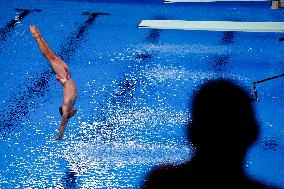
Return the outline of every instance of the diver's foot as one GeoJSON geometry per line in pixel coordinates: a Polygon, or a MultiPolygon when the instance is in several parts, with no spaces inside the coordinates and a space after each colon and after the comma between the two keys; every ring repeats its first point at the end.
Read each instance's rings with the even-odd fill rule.
{"type": "Polygon", "coordinates": [[[30,25],[29,29],[30,29],[31,32],[33,37],[36,38],[40,36],[41,35],[39,31],[34,25],[30,25]]]}

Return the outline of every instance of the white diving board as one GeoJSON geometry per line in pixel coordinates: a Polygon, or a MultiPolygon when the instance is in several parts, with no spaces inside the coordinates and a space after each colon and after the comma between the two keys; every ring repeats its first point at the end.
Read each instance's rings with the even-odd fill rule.
{"type": "Polygon", "coordinates": [[[248,22],[226,21],[196,21],[174,20],[143,20],[138,26],[138,28],[161,29],[165,29],[188,30],[195,30],[218,31],[230,31],[251,32],[284,32],[284,22],[248,22]]]}
{"type": "MultiPolygon", "coordinates": [[[[168,0],[164,0],[164,3],[183,3],[198,2],[220,2],[239,1],[247,2],[248,0],[168,0]]],[[[272,1],[270,0],[249,0],[250,1],[272,1]]]]}

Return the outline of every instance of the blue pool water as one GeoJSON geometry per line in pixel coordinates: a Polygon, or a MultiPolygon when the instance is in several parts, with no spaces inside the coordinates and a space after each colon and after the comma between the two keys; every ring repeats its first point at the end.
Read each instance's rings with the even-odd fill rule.
{"type": "MultiPolygon", "coordinates": [[[[190,116],[191,97],[201,84],[210,79],[222,77],[232,79],[250,92],[253,88],[253,82],[276,75],[283,74],[284,50],[284,43],[277,41],[284,33],[272,33],[220,32],[136,29],[142,19],[220,20],[243,21],[283,21],[284,13],[283,9],[271,10],[268,2],[170,4],[144,2],[136,4],[130,1],[121,3],[96,3],[89,1],[15,1],[5,0],[0,7],[0,68],[0,126],[1,136],[0,145],[1,151],[0,188],[138,188],[149,170],[156,165],[182,162],[193,154],[193,147],[189,145],[185,133],[190,116]],[[62,91],[48,63],[41,54],[28,29],[30,24],[36,25],[51,48],[66,61],[70,69],[71,75],[78,87],[78,98],[76,104],[78,112],[74,118],[70,119],[62,141],[55,141],[61,118],[57,108],[61,105],[62,91]],[[107,13],[107,15],[90,16],[92,12],[107,13]],[[23,18],[13,24],[12,21],[21,14],[23,18]],[[14,8],[32,10],[25,12],[14,8]]],[[[268,183],[284,188],[284,93],[284,77],[257,84],[259,101],[253,103],[261,132],[257,141],[248,153],[245,164],[248,175],[268,183]]]]}

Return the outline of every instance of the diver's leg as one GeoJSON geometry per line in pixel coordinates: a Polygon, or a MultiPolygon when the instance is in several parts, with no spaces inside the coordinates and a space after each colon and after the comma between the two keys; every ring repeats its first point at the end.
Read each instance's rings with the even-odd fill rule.
{"type": "Polygon", "coordinates": [[[30,25],[30,27],[29,27],[33,37],[34,37],[37,42],[40,49],[40,50],[44,56],[48,59],[51,64],[52,64],[59,61],[60,59],[50,48],[43,38],[39,31],[34,25],[30,25]]]}

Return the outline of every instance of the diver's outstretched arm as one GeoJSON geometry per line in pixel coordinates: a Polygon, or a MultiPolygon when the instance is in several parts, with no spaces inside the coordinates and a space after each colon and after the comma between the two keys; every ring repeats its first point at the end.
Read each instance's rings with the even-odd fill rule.
{"type": "Polygon", "coordinates": [[[63,115],[62,118],[62,122],[61,123],[59,132],[56,138],[57,140],[61,140],[62,138],[62,136],[66,127],[68,119],[68,116],[67,115],[63,115]]]}
{"type": "Polygon", "coordinates": [[[57,140],[61,140],[62,138],[62,136],[65,130],[67,124],[68,118],[68,109],[66,104],[63,104],[62,109],[62,123],[61,121],[59,132],[56,138],[57,140]]]}
{"type": "Polygon", "coordinates": [[[72,106],[72,101],[71,101],[67,98],[64,97],[64,98],[61,111],[62,111],[62,123],[61,121],[59,132],[56,138],[57,140],[61,140],[67,124],[69,118],[73,116],[76,112],[76,111],[73,107],[72,109],[73,104],[72,106]],[[72,111],[70,110],[73,109],[72,111]],[[70,113],[71,111],[71,115],[70,113]]]}

